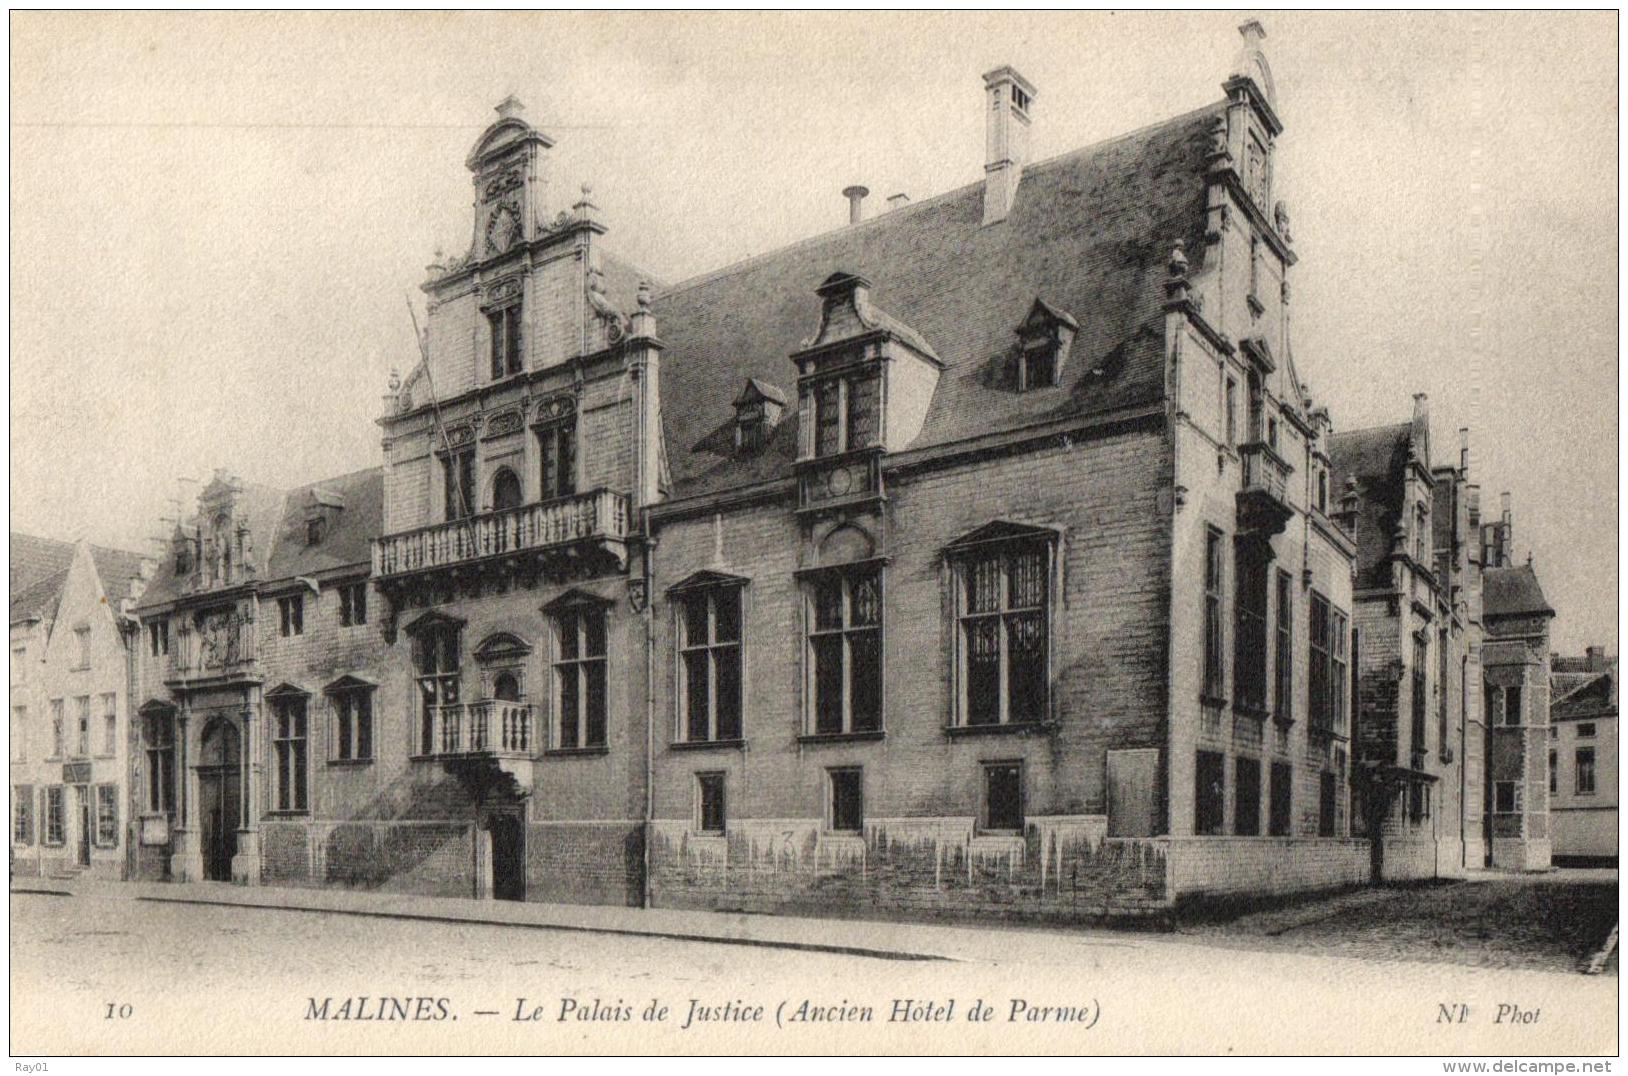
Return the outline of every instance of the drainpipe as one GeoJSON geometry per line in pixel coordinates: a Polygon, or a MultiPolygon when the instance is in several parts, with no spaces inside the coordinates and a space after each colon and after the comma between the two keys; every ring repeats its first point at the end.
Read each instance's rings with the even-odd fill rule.
{"type": "Polygon", "coordinates": [[[1467,767],[1468,685],[1467,681],[1468,659],[1465,654],[1461,659],[1461,699],[1459,764],[1461,789],[1459,811],[1459,827],[1461,842],[1461,867],[1468,869],[1468,855],[1466,825],[1468,804],[1467,797],[1467,767]]]}
{"type": "Polygon", "coordinates": [[[643,858],[641,907],[648,909],[652,903],[651,860],[651,845],[653,833],[653,810],[654,718],[655,712],[654,689],[655,654],[654,623],[654,596],[651,592],[653,579],[652,559],[654,552],[648,509],[645,511],[645,543],[644,566],[646,598],[643,616],[646,640],[645,729],[645,785],[642,854],[643,858]]]}

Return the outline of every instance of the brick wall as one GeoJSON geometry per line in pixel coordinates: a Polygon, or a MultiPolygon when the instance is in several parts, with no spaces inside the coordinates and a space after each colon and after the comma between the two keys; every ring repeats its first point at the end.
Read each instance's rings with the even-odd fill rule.
{"type": "Polygon", "coordinates": [[[640,906],[643,899],[643,825],[635,822],[554,822],[531,823],[526,830],[526,899],[544,902],[640,906]]]}
{"type": "Polygon", "coordinates": [[[685,820],[661,820],[653,826],[650,853],[654,906],[816,914],[889,912],[921,916],[969,916],[1076,920],[1157,913],[1167,905],[1165,842],[1161,839],[1106,838],[1107,822],[1102,816],[1040,817],[1029,819],[1021,835],[979,835],[972,817],[919,817],[869,819],[860,834],[832,834],[816,818],[754,819],[731,823],[726,837],[696,834],[685,820]]]}
{"type": "Polygon", "coordinates": [[[474,829],[471,823],[410,821],[382,822],[300,822],[278,821],[262,825],[262,883],[269,885],[302,886],[329,886],[436,896],[473,896],[474,829]]]}

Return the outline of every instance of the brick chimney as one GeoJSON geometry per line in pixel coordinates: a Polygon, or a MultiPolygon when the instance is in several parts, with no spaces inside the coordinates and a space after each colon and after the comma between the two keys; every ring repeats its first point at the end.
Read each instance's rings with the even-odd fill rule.
{"type": "Polygon", "coordinates": [[[985,74],[986,152],[983,225],[1004,221],[1009,214],[1021,180],[1022,171],[1029,155],[1030,113],[1038,90],[1011,66],[1003,66],[985,74]]]}
{"type": "Polygon", "coordinates": [[[1607,671],[1608,666],[1605,655],[1605,648],[1601,645],[1586,646],[1586,668],[1588,672],[1594,673],[1607,671]]]}

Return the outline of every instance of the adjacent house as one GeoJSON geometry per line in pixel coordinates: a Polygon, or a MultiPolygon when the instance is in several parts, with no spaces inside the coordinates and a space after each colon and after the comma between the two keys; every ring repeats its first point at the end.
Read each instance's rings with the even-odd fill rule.
{"type": "Polygon", "coordinates": [[[12,808],[11,872],[58,876],[80,874],[117,879],[128,876],[128,754],[131,713],[130,668],[127,653],[136,623],[128,615],[132,598],[140,593],[151,566],[140,554],[77,542],[72,544],[13,532],[10,607],[10,777],[12,808]]]}
{"type": "Polygon", "coordinates": [[[1552,859],[1557,863],[1594,863],[1615,865],[1618,859],[1618,685],[1617,658],[1606,656],[1604,646],[1590,646],[1583,657],[1551,656],[1552,695],[1549,737],[1549,821],[1552,859]]]}

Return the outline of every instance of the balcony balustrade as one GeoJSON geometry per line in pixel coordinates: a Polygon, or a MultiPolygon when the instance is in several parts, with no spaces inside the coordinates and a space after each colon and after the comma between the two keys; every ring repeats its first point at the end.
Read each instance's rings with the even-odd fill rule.
{"type": "Polygon", "coordinates": [[[1281,533],[1294,511],[1287,492],[1293,468],[1264,441],[1243,445],[1240,450],[1243,468],[1243,485],[1237,495],[1238,523],[1241,532],[1253,532],[1267,536],[1281,533]]]}
{"type": "Polygon", "coordinates": [[[472,756],[529,760],[534,755],[537,742],[534,711],[530,704],[500,700],[483,700],[464,704],[445,705],[434,708],[427,746],[427,757],[458,758],[472,756]]]}
{"type": "Polygon", "coordinates": [[[373,542],[373,568],[376,577],[387,578],[458,566],[500,556],[556,549],[579,543],[600,541],[620,547],[629,535],[632,515],[628,496],[600,488],[587,493],[468,517],[383,537],[373,542]]]}

